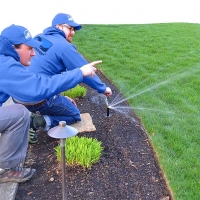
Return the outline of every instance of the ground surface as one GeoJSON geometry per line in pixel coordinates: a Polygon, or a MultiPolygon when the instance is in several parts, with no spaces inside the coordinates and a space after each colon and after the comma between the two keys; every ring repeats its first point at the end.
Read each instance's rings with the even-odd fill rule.
{"type": "MultiPolygon", "coordinates": [[[[67,178],[67,199],[70,200],[155,200],[171,200],[172,197],[159,166],[153,149],[149,141],[145,131],[135,115],[131,110],[126,111],[126,115],[111,109],[109,118],[107,117],[106,110],[106,105],[104,99],[99,96],[97,92],[89,88],[86,96],[76,101],[81,113],[90,113],[94,124],[96,128],[96,132],[87,132],[79,134],[80,137],[83,136],[95,138],[102,142],[104,150],[99,162],[95,164],[89,169],[83,169],[80,167],[71,167],[67,166],[66,170],[67,178]]],[[[29,145],[27,159],[25,164],[38,170],[31,180],[24,183],[20,183],[15,200],[62,200],[62,174],[61,165],[57,160],[55,156],[54,149],[61,141],[49,137],[46,133],[39,134],[39,143],[34,145],[29,145]]],[[[113,84],[101,74],[98,71],[98,74],[103,81],[113,89],[113,94],[110,100],[111,102],[119,93],[113,84]]],[[[129,106],[125,101],[122,105],[129,106]]]]}

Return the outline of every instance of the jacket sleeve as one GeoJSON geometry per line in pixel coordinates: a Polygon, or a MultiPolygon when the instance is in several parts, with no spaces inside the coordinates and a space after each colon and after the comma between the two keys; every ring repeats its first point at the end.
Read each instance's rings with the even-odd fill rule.
{"type": "Polygon", "coordinates": [[[0,76],[0,88],[1,92],[6,94],[23,102],[36,102],[48,98],[66,90],[70,89],[74,87],[82,81],[83,79],[82,73],[80,69],[75,69],[71,71],[61,74],[55,75],[51,77],[48,77],[40,75],[35,75],[34,73],[30,73],[24,66],[17,62],[13,58],[13,62],[8,65],[8,61],[6,65],[1,65],[0,76]]]}
{"type": "MultiPolygon", "coordinates": [[[[82,55],[77,52],[76,47],[71,44],[70,43],[64,52],[63,51],[62,58],[61,56],[62,61],[66,67],[67,70],[73,70],[77,68],[79,68],[86,64],[88,64],[88,62],[82,55]]],[[[91,76],[84,77],[82,82],[88,85],[99,92],[100,93],[104,93],[106,89],[106,86],[100,79],[96,74],[94,77],[89,77],[91,76]]]]}

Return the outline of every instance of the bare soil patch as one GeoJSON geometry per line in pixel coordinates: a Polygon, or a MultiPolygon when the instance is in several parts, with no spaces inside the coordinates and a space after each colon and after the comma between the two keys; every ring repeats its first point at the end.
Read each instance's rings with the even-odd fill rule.
{"type": "MultiPolygon", "coordinates": [[[[67,188],[67,199],[70,200],[156,200],[173,200],[172,196],[162,172],[160,168],[154,151],[145,131],[137,116],[130,110],[128,116],[118,112],[111,110],[109,118],[106,115],[106,105],[101,98],[97,98],[98,93],[89,87],[86,96],[80,99],[76,100],[78,107],[82,113],[90,113],[94,124],[97,130],[93,132],[86,132],[78,134],[80,136],[91,137],[101,141],[104,149],[101,157],[98,163],[94,164],[90,169],[86,169],[76,166],[67,166],[66,170],[67,188]]],[[[34,145],[29,145],[28,153],[25,166],[30,166],[38,170],[31,180],[24,183],[20,183],[16,196],[16,200],[46,200],[62,200],[62,172],[61,165],[57,160],[53,149],[60,143],[60,140],[50,138],[46,133],[42,132],[39,135],[39,143],[34,145]]],[[[119,93],[116,87],[102,73],[97,72],[103,82],[104,82],[113,90],[113,94],[111,100],[119,93]]],[[[127,102],[123,102],[125,106],[129,106],[127,102]]]]}

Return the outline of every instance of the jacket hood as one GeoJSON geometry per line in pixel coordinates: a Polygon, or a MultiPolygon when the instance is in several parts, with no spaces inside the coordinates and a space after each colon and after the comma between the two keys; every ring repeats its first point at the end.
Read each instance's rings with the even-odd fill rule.
{"type": "Polygon", "coordinates": [[[2,36],[0,36],[0,56],[1,54],[5,56],[9,56],[13,57],[16,61],[20,61],[20,58],[18,54],[15,50],[12,45],[7,38],[6,38],[2,36]]]}
{"type": "Polygon", "coordinates": [[[66,37],[65,33],[61,30],[55,27],[56,26],[52,26],[50,27],[49,27],[45,29],[44,28],[43,34],[48,35],[59,34],[63,36],[65,39],[66,37]]]}

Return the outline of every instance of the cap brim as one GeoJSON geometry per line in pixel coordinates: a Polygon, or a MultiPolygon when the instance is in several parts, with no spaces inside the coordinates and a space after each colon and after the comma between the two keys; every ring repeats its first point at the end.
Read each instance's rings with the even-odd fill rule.
{"type": "Polygon", "coordinates": [[[79,30],[83,27],[81,25],[74,22],[69,22],[71,23],[68,22],[67,24],[73,27],[77,30],[79,30]]]}
{"type": "Polygon", "coordinates": [[[34,39],[32,39],[24,43],[25,44],[28,46],[33,47],[38,47],[42,45],[42,43],[34,39]]]}

